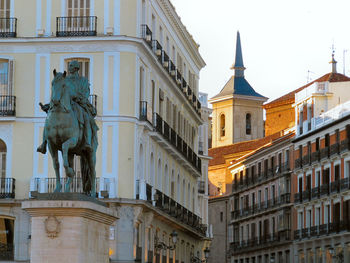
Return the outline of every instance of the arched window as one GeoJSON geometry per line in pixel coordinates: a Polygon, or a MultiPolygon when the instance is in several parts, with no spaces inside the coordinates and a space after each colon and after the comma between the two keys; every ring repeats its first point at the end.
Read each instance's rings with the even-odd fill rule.
{"type": "Polygon", "coordinates": [[[159,158],[158,162],[157,177],[157,186],[160,191],[162,188],[162,180],[161,165],[161,161],[159,158]]]}
{"type": "Polygon", "coordinates": [[[221,137],[225,136],[225,116],[226,115],[222,114],[220,116],[220,135],[221,137]]]}
{"type": "Polygon", "coordinates": [[[191,196],[191,192],[190,183],[188,183],[187,196],[187,208],[190,209],[190,204],[191,196]]]}
{"type": "Polygon", "coordinates": [[[154,172],[154,158],[153,153],[151,153],[150,162],[150,177],[149,175],[150,179],[150,185],[154,186],[154,175],[155,177],[154,172]]]}
{"type": "Polygon", "coordinates": [[[179,204],[180,202],[180,176],[178,173],[177,178],[177,184],[176,189],[177,187],[176,192],[177,190],[177,195],[176,199],[179,204]]]}
{"type": "Polygon", "coordinates": [[[252,114],[248,113],[246,115],[246,135],[250,135],[251,133],[251,115],[252,114]]]}
{"type": "Polygon", "coordinates": [[[165,165],[164,174],[164,182],[163,186],[164,186],[163,192],[167,195],[168,195],[169,189],[169,178],[168,171],[168,167],[169,166],[165,165]]]}
{"type": "Polygon", "coordinates": [[[0,174],[0,178],[6,178],[6,160],[7,148],[5,143],[0,139],[0,174]]]}
{"type": "Polygon", "coordinates": [[[171,190],[170,195],[173,200],[175,196],[175,179],[174,170],[172,170],[171,175],[171,187],[170,185],[171,190]]]}
{"type": "Polygon", "coordinates": [[[184,207],[185,206],[186,200],[186,194],[185,183],[185,179],[183,179],[182,192],[183,190],[182,195],[183,193],[182,197],[182,201],[184,207]]]}

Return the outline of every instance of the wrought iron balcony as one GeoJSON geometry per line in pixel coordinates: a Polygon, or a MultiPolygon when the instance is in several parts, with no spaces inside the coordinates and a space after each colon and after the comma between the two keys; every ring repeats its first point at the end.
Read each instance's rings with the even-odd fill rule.
{"type": "Polygon", "coordinates": [[[13,178],[0,178],[0,197],[1,199],[10,198],[15,198],[15,181],[17,181],[13,178]]]}
{"type": "Polygon", "coordinates": [[[349,182],[349,178],[347,177],[340,180],[340,190],[343,191],[348,190],[350,186],[349,182]]]}
{"type": "Polygon", "coordinates": [[[350,146],[349,139],[344,139],[346,140],[341,141],[340,146],[340,152],[344,152],[350,150],[350,146]]]}
{"type": "Polygon", "coordinates": [[[330,188],[331,193],[335,193],[340,191],[340,180],[336,180],[336,181],[331,182],[331,188],[330,186],[331,190],[330,188]]]}
{"type": "Polygon", "coordinates": [[[308,189],[302,192],[302,201],[307,201],[311,200],[311,189],[308,189]]]}
{"type": "Polygon", "coordinates": [[[93,105],[97,112],[97,95],[93,94],[92,94],[90,95],[89,96],[89,102],[93,105]]]}
{"type": "Polygon", "coordinates": [[[301,168],[302,166],[302,160],[303,159],[299,158],[295,160],[295,168],[301,168]]]}
{"type": "Polygon", "coordinates": [[[318,151],[316,151],[312,153],[311,156],[311,163],[318,162],[320,159],[320,152],[318,151]]]}
{"type": "Polygon", "coordinates": [[[305,166],[311,164],[311,159],[309,154],[305,155],[304,154],[302,161],[303,166],[305,166]]]}
{"type": "Polygon", "coordinates": [[[335,155],[340,153],[340,145],[339,143],[335,143],[331,145],[330,148],[330,156],[335,155]]]}
{"type": "Polygon", "coordinates": [[[198,181],[198,193],[203,194],[205,193],[205,181],[198,181]]]}
{"type": "Polygon", "coordinates": [[[16,37],[17,35],[17,18],[0,18],[0,37],[4,38],[9,37],[16,37]]]}
{"type": "Polygon", "coordinates": [[[320,196],[328,195],[329,193],[329,184],[322,184],[320,188],[320,196]]]}
{"type": "Polygon", "coordinates": [[[320,158],[320,159],[324,159],[329,157],[330,149],[329,147],[325,147],[321,149],[320,158]]]}
{"type": "Polygon", "coordinates": [[[168,55],[167,54],[163,49],[162,52],[162,60],[161,62],[163,66],[168,72],[168,73],[170,72],[169,65],[169,60],[170,60],[168,55]]]}
{"type": "Polygon", "coordinates": [[[16,97],[14,96],[1,95],[0,98],[0,116],[15,116],[16,114],[16,97]]]}
{"type": "Polygon", "coordinates": [[[151,49],[152,49],[152,32],[148,26],[149,25],[143,24],[141,26],[141,35],[142,37],[146,42],[151,49]]]}
{"type": "Polygon", "coordinates": [[[311,193],[311,197],[312,199],[316,199],[320,197],[320,187],[318,186],[313,188],[312,187],[311,193]]]}
{"type": "Polygon", "coordinates": [[[297,202],[301,203],[302,201],[302,193],[300,192],[296,193],[294,195],[294,203],[299,203],[297,202]]]}
{"type": "MultiPolygon", "coordinates": [[[[31,184],[32,184],[31,190],[40,193],[53,193],[56,187],[56,178],[34,178],[31,184]]],[[[104,191],[110,192],[111,187],[113,180],[113,178],[104,178],[103,182],[100,182],[102,178],[96,178],[96,197],[98,197],[99,192],[103,190],[104,191]]],[[[74,177],[71,185],[70,192],[74,193],[78,193],[85,194],[83,185],[83,181],[81,177],[74,177]]],[[[62,188],[63,190],[63,187],[67,181],[66,177],[59,179],[61,180],[62,188]]]]}
{"type": "Polygon", "coordinates": [[[56,20],[56,36],[58,37],[77,36],[96,36],[97,34],[97,17],[95,16],[75,16],[71,17],[57,17],[56,20]]]}

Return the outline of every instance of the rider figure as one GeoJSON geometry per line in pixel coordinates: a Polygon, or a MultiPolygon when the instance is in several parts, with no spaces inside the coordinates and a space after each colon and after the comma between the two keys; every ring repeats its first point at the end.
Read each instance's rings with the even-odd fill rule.
{"type": "MultiPolygon", "coordinates": [[[[69,63],[68,67],[69,75],[65,78],[70,81],[75,90],[72,93],[76,95],[71,99],[82,107],[72,107],[77,110],[76,114],[83,126],[84,139],[85,143],[84,148],[89,151],[92,151],[92,138],[95,134],[97,127],[95,123],[94,118],[96,115],[96,110],[93,105],[89,101],[90,89],[88,79],[79,75],[80,66],[78,61],[74,60],[69,63]]],[[[47,139],[44,131],[43,142],[37,149],[37,151],[46,154],[47,139]]],[[[40,105],[43,111],[47,112],[50,108],[49,104],[43,105],[40,102],[40,105]]]]}

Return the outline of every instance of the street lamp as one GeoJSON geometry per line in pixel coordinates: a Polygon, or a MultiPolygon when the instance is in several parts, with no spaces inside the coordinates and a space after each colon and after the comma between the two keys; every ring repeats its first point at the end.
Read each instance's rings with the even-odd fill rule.
{"type": "Polygon", "coordinates": [[[191,253],[191,263],[206,263],[208,259],[210,251],[208,247],[206,247],[204,251],[204,253],[205,259],[201,260],[199,257],[195,256],[194,255],[192,251],[191,253]]]}
{"type": "Polygon", "coordinates": [[[176,231],[174,229],[173,231],[170,235],[172,239],[172,244],[174,244],[169,246],[164,243],[165,242],[159,241],[157,234],[155,237],[155,248],[157,251],[160,250],[165,249],[174,250],[176,248],[177,238],[178,235],[176,231]]]}

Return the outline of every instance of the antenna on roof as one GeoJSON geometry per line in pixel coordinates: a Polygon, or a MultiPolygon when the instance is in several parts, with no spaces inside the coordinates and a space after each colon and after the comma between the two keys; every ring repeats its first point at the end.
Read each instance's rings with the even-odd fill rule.
{"type": "Polygon", "coordinates": [[[308,69],[307,78],[307,82],[308,84],[311,80],[311,78],[310,73],[315,74],[315,73],[309,70],[308,69]]]}
{"type": "Polygon", "coordinates": [[[345,57],[345,53],[349,50],[345,49],[343,51],[343,73],[345,76],[345,60],[346,62],[345,57]]]}

